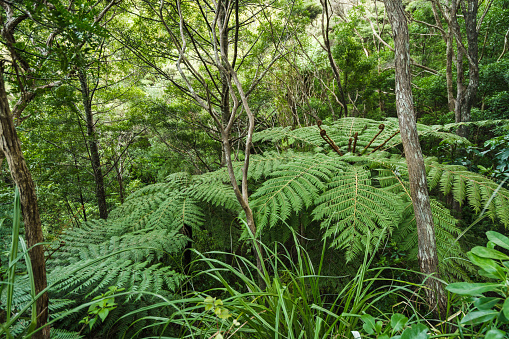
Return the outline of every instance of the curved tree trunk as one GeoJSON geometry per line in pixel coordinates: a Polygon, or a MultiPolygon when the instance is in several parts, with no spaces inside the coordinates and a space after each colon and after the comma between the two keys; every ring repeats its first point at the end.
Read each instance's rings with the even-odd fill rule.
{"type": "Polygon", "coordinates": [[[428,277],[425,282],[428,303],[431,308],[438,309],[441,316],[445,315],[447,301],[442,284],[438,279],[438,262],[433,219],[431,209],[425,169],[422,152],[418,137],[411,88],[410,58],[409,49],[409,36],[406,18],[401,0],[384,0],[391,24],[393,37],[395,42],[396,92],[396,104],[399,123],[408,169],[412,201],[415,215],[418,237],[418,259],[421,272],[432,277],[428,277]]]}
{"type": "MultiPolygon", "coordinates": [[[[46,273],[44,251],[43,245],[33,246],[43,242],[43,236],[34,183],[22,153],[20,141],[15,128],[5,88],[3,77],[3,65],[0,65],[0,148],[7,160],[10,172],[14,181],[19,188],[22,208],[22,212],[28,246],[30,249],[29,254],[32,264],[35,286],[35,293],[38,294],[47,287],[46,273]]],[[[48,317],[48,294],[44,293],[36,302],[37,317],[37,328],[46,325],[48,317]]],[[[48,326],[43,329],[32,336],[33,339],[49,338],[50,327],[48,326]]]]}

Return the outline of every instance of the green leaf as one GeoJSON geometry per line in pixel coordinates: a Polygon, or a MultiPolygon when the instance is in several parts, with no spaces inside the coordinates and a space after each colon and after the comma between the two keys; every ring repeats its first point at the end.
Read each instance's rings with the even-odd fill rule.
{"type": "Polygon", "coordinates": [[[498,329],[490,329],[486,334],[484,338],[487,339],[503,339],[505,336],[505,332],[498,329]]]}
{"type": "Polygon", "coordinates": [[[391,325],[393,333],[396,332],[398,332],[402,330],[408,321],[408,318],[401,314],[397,313],[396,313],[391,316],[391,325]]]}
{"type": "Polygon", "coordinates": [[[214,306],[215,298],[208,296],[204,301],[205,307],[205,311],[207,311],[211,310],[214,306]]]}
{"type": "Polygon", "coordinates": [[[102,321],[104,322],[104,321],[108,315],[109,314],[109,310],[107,309],[102,309],[98,314],[102,321]]]}
{"type": "Polygon", "coordinates": [[[221,309],[221,311],[219,315],[217,316],[221,319],[226,319],[231,316],[228,310],[226,309],[221,309]]]}
{"type": "Polygon", "coordinates": [[[452,283],[447,286],[446,289],[451,292],[461,295],[478,295],[482,293],[490,291],[494,291],[500,287],[500,285],[495,283],[474,283],[461,282],[457,283],[452,283]]]}
{"type": "Polygon", "coordinates": [[[361,316],[361,320],[364,322],[363,327],[364,330],[369,334],[374,334],[375,332],[375,326],[376,326],[374,317],[368,314],[365,314],[361,316]]]}
{"type": "Polygon", "coordinates": [[[390,339],[390,337],[386,334],[381,334],[383,335],[379,335],[378,338],[379,339],[390,339]]]}
{"type": "Polygon", "coordinates": [[[497,232],[493,231],[487,231],[486,234],[488,239],[499,246],[509,250],[509,238],[497,232]]]}
{"type": "Polygon", "coordinates": [[[476,265],[480,267],[486,272],[491,275],[496,275],[497,277],[501,274],[500,278],[501,278],[506,275],[505,274],[504,272],[498,264],[492,259],[490,259],[482,257],[476,255],[471,252],[468,252],[467,255],[471,262],[476,265]]]}
{"type": "Polygon", "coordinates": [[[425,325],[421,324],[415,324],[410,328],[405,329],[401,335],[401,339],[426,339],[429,337],[427,333],[428,329],[425,325]]]}
{"type": "Polygon", "coordinates": [[[213,338],[218,339],[223,339],[224,338],[222,334],[220,333],[219,333],[213,338]]]}
{"type": "Polygon", "coordinates": [[[505,317],[509,319],[509,298],[508,298],[504,301],[503,305],[502,310],[505,317]]]}
{"type": "Polygon", "coordinates": [[[484,310],[480,311],[476,311],[468,313],[461,321],[461,324],[466,324],[475,325],[486,322],[490,321],[496,317],[496,315],[500,312],[498,312],[491,310],[484,310]]]}
{"type": "Polygon", "coordinates": [[[474,254],[480,257],[499,260],[509,260],[509,256],[497,250],[479,246],[476,246],[470,251],[474,254]]]}
{"type": "Polygon", "coordinates": [[[473,303],[476,308],[480,310],[489,310],[493,308],[501,299],[502,298],[488,297],[483,297],[479,298],[476,298],[473,303]]]}
{"type": "Polygon", "coordinates": [[[93,326],[97,320],[97,317],[93,317],[95,318],[90,319],[89,324],[90,329],[92,329],[93,326]]]}

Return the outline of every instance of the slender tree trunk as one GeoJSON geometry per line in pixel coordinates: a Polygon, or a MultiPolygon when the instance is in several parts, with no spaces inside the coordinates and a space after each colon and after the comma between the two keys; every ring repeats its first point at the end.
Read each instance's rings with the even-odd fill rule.
{"type": "Polygon", "coordinates": [[[124,202],[124,192],[123,177],[122,173],[123,171],[123,167],[121,162],[119,158],[118,165],[116,161],[114,164],[114,165],[116,173],[117,182],[119,186],[119,199],[121,204],[125,203],[124,202]]]}
{"type": "Polygon", "coordinates": [[[324,43],[330,65],[337,83],[339,94],[341,99],[341,103],[345,111],[344,116],[347,117],[348,115],[348,104],[345,96],[345,92],[342,85],[339,70],[334,60],[331,49],[329,36],[330,22],[331,14],[329,14],[329,0],[320,0],[322,7],[322,34],[324,39],[324,43]]]}
{"type": "MultiPolygon", "coordinates": [[[[469,122],[471,119],[471,109],[475,102],[476,97],[479,84],[478,48],[477,14],[478,10],[478,0],[467,0],[467,9],[463,8],[466,30],[466,34],[468,46],[469,72],[469,81],[465,91],[464,98],[460,107],[460,118],[461,122],[469,122]]],[[[459,136],[468,137],[468,128],[462,125],[458,131],[459,136]]]]}
{"type": "Polygon", "coordinates": [[[464,73],[463,64],[464,52],[460,49],[457,51],[456,64],[456,69],[457,75],[456,79],[457,85],[456,83],[457,90],[455,106],[455,122],[457,123],[461,122],[461,107],[464,106],[463,102],[465,99],[464,73]]]}
{"type": "Polygon", "coordinates": [[[453,83],[453,78],[452,74],[453,70],[453,59],[454,55],[453,46],[453,39],[452,35],[449,31],[446,35],[446,81],[447,87],[448,103],[448,107],[450,112],[455,112],[455,103],[453,83]]]}
{"type": "Polygon", "coordinates": [[[86,75],[84,70],[80,69],[78,73],[81,89],[86,121],[88,142],[88,146],[90,154],[91,165],[93,170],[95,186],[96,186],[95,192],[99,210],[100,218],[105,219],[107,218],[108,214],[106,202],[106,195],[104,185],[104,180],[101,167],[98,146],[97,135],[95,129],[95,124],[92,112],[92,101],[86,75]]]}
{"type": "MultiPolygon", "coordinates": [[[[33,246],[43,242],[43,236],[34,183],[22,153],[20,141],[15,128],[11,112],[3,78],[3,64],[0,64],[0,148],[6,158],[13,180],[19,188],[21,201],[23,218],[28,246],[30,249],[29,254],[32,264],[35,286],[35,293],[37,294],[44,290],[47,286],[44,250],[43,245],[33,246]]],[[[44,293],[36,302],[37,318],[37,328],[47,325],[48,316],[48,294],[44,293]]],[[[32,336],[33,339],[48,338],[50,329],[48,326],[43,329],[32,336]]]]}
{"type": "Polygon", "coordinates": [[[399,123],[408,169],[412,201],[415,215],[418,237],[418,259],[421,272],[433,276],[426,279],[425,284],[428,288],[426,292],[429,305],[433,310],[437,308],[441,316],[445,316],[446,304],[446,298],[443,287],[439,281],[437,252],[433,219],[430,205],[429,194],[423,157],[418,137],[411,88],[411,81],[408,27],[405,14],[401,0],[384,0],[391,25],[393,37],[395,42],[396,104],[399,123]]]}

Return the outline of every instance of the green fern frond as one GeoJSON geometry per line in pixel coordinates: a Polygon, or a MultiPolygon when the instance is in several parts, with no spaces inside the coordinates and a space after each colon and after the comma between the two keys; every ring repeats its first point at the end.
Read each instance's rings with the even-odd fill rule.
{"type": "Polygon", "coordinates": [[[460,126],[464,125],[465,126],[475,126],[479,127],[496,126],[494,125],[503,126],[509,126],[509,120],[507,119],[503,119],[499,120],[491,120],[473,121],[469,122],[453,123],[442,125],[432,126],[435,128],[440,131],[451,131],[456,129],[460,126]]]}
{"type": "Polygon", "coordinates": [[[257,224],[259,231],[268,225],[272,227],[280,221],[288,218],[292,212],[297,213],[303,209],[311,206],[321,191],[325,188],[325,184],[334,173],[341,170],[345,164],[337,160],[337,157],[332,157],[321,154],[317,154],[313,156],[304,156],[299,160],[279,167],[276,171],[271,174],[271,179],[265,181],[262,185],[251,197],[251,205],[255,211],[257,218],[257,224]]]}
{"type": "Polygon", "coordinates": [[[51,327],[50,334],[50,338],[53,339],[80,339],[85,337],[81,335],[80,336],[79,332],[67,331],[62,329],[52,328],[51,327]]]}
{"type": "Polygon", "coordinates": [[[235,211],[240,211],[240,206],[231,185],[221,183],[207,182],[195,185],[188,190],[189,195],[197,200],[202,201],[214,206],[223,208],[235,211]]]}
{"type": "Polygon", "coordinates": [[[253,143],[257,143],[267,141],[276,142],[284,140],[289,145],[299,142],[306,144],[312,145],[318,147],[324,144],[324,140],[320,137],[319,130],[317,126],[311,126],[292,130],[291,127],[277,127],[258,132],[253,135],[253,143]]]}
{"type": "Polygon", "coordinates": [[[509,191],[488,178],[480,174],[468,171],[465,167],[441,164],[429,159],[426,163],[428,170],[428,180],[430,183],[430,189],[439,184],[442,192],[446,195],[452,192],[454,199],[461,204],[467,200],[469,205],[478,213],[486,206],[486,213],[493,219],[498,218],[506,227],[509,226],[509,191]]]}
{"type": "Polygon", "coordinates": [[[332,246],[346,250],[346,257],[348,262],[361,253],[364,247],[362,243],[368,231],[375,236],[386,236],[399,223],[401,208],[402,208],[400,198],[387,190],[372,186],[370,171],[358,166],[350,166],[341,172],[337,172],[335,177],[327,185],[327,189],[317,200],[317,206],[313,212],[315,220],[322,220],[322,226],[325,230],[325,236],[333,239],[332,246]]]}
{"type": "Polygon", "coordinates": [[[269,177],[272,173],[278,169],[278,167],[292,161],[296,161],[304,155],[296,152],[289,150],[282,153],[272,152],[267,152],[262,155],[253,155],[250,160],[248,177],[253,180],[257,181],[263,178],[269,177]]]}
{"type": "MultiPolygon", "coordinates": [[[[440,265],[440,272],[456,279],[464,279],[469,280],[469,275],[474,272],[474,269],[467,259],[466,255],[456,239],[461,234],[461,230],[456,226],[457,220],[449,213],[451,212],[439,202],[432,198],[430,201],[435,229],[437,254],[440,265]]],[[[418,238],[416,229],[415,216],[411,201],[408,201],[403,212],[404,219],[399,226],[396,235],[396,240],[402,250],[408,251],[410,258],[417,259],[418,238]]]]}

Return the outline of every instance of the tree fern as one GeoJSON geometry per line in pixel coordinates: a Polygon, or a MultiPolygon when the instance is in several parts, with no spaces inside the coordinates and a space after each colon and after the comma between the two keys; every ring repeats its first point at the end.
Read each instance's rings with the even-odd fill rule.
{"type": "MultiPolygon", "coordinates": [[[[355,143],[355,153],[368,154],[376,150],[386,150],[401,144],[401,138],[399,134],[399,124],[397,119],[393,118],[389,118],[382,122],[362,118],[348,117],[336,121],[330,125],[321,124],[321,127],[340,149],[344,153],[353,152],[355,143]]],[[[253,142],[280,142],[284,140],[285,144],[291,145],[297,143],[307,144],[316,147],[324,147],[328,148],[326,141],[320,136],[320,129],[316,126],[312,126],[292,130],[290,127],[268,129],[254,134],[253,142]]],[[[456,142],[469,143],[466,139],[458,136],[452,133],[442,131],[436,126],[429,126],[418,124],[418,131],[421,136],[432,136],[450,142],[456,142]]]]}
{"type": "Polygon", "coordinates": [[[350,166],[343,171],[338,173],[327,185],[327,189],[318,199],[314,212],[315,219],[322,220],[322,226],[325,230],[325,237],[333,238],[332,245],[338,248],[346,249],[346,257],[349,262],[364,250],[363,242],[368,231],[374,236],[375,241],[390,234],[393,228],[398,225],[400,219],[401,205],[399,197],[385,189],[376,187],[372,184],[371,175],[369,171],[359,166],[350,166]]]}
{"type": "Polygon", "coordinates": [[[270,176],[271,178],[264,182],[252,196],[251,201],[257,217],[257,225],[260,232],[266,225],[273,226],[279,221],[287,219],[293,211],[297,213],[304,208],[310,207],[325,187],[325,184],[335,172],[340,171],[344,165],[342,162],[337,161],[336,157],[320,154],[312,155],[304,154],[299,160],[278,167],[270,176]]]}
{"type": "MultiPolygon", "coordinates": [[[[469,280],[469,278],[474,271],[473,267],[468,260],[457,239],[461,233],[461,229],[456,226],[457,221],[443,205],[435,199],[431,199],[431,204],[433,216],[433,220],[435,225],[437,253],[438,253],[441,274],[451,277],[469,280]]],[[[413,260],[417,260],[417,244],[418,242],[416,230],[415,217],[411,201],[408,201],[402,214],[404,218],[398,228],[398,232],[395,235],[395,239],[402,250],[408,251],[409,255],[413,260]]]]}
{"type": "Polygon", "coordinates": [[[428,181],[431,190],[439,185],[442,192],[446,195],[452,192],[454,199],[462,205],[466,200],[470,206],[478,213],[486,206],[486,213],[493,219],[498,218],[506,227],[509,226],[509,191],[488,178],[480,174],[472,172],[461,166],[457,166],[440,164],[433,159],[426,160],[426,166],[428,170],[428,181]]]}

